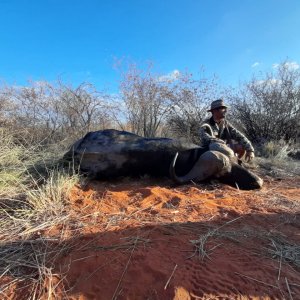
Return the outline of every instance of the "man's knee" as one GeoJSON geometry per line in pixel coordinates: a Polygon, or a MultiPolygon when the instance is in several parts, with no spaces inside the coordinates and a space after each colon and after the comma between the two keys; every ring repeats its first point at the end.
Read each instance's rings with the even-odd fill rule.
{"type": "Polygon", "coordinates": [[[230,172],[231,168],[231,164],[230,159],[227,155],[224,154],[219,151],[207,151],[201,156],[199,161],[201,160],[200,164],[203,170],[205,169],[206,174],[208,170],[212,173],[210,174],[213,175],[217,177],[219,177],[230,172]]]}
{"type": "Polygon", "coordinates": [[[209,150],[213,151],[217,151],[222,153],[229,157],[229,158],[233,158],[235,155],[233,150],[225,144],[217,143],[211,143],[209,146],[209,150]]]}

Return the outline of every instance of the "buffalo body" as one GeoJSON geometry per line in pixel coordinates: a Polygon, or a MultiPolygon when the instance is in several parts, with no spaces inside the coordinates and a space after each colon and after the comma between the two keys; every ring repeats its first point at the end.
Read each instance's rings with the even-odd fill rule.
{"type": "MultiPolygon", "coordinates": [[[[73,159],[76,163],[80,164],[80,170],[91,177],[101,179],[107,179],[122,176],[140,176],[144,175],[161,176],[169,176],[179,183],[184,183],[193,179],[197,180],[197,176],[184,180],[180,181],[179,178],[189,178],[184,175],[195,173],[195,166],[200,163],[201,168],[201,158],[209,149],[200,147],[194,144],[172,139],[164,138],[144,138],[129,132],[110,129],[100,131],[90,132],[72,146],[70,150],[64,157],[69,160],[73,159]],[[177,152],[180,154],[176,156],[176,165],[172,163],[177,152]]],[[[243,167],[233,162],[221,172],[218,171],[210,177],[215,177],[222,181],[234,186],[244,189],[260,188],[261,184],[258,177],[243,167]]],[[[216,162],[212,161],[212,165],[216,162]]]]}

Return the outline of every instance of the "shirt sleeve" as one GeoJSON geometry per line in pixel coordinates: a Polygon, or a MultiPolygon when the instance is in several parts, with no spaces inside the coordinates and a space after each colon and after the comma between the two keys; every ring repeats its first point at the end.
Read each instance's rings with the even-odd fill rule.
{"type": "Polygon", "coordinates": [[[254,152],[254,149],[250,141],[247,139],[245,135],[241,133],[241,132],[231,125],[232,124],[227,123],[228,128],[232,139],[236,140],[238,142],[244,147],[246,151],[250,151],[254,152]]]}

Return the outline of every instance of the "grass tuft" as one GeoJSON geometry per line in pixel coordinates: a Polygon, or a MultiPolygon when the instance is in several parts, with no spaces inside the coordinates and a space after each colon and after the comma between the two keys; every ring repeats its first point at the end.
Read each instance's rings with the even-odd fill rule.
{"type": "Polygon", "coordinates": [[[300,245],[294,244],[288,242],[283,239],[279,239],[275,240],[276,239],[270,239],[270,245],[268,249],[269,254],[275,259],[279,259],[280,261],[284,261],[289,264],[298,268],[300,268],[300,245]]]}
{"type": "Polygon", "coordinates": [[[60,165],[58,158],[62,157],[64,149],[49,145],[46,149],[39,144],[31,145],[25,145],[15,140],[11,134],[4,130],[0,130],[0,279],[5,277],[4,284],[0,288],[0,293],[3,297],[11,287],[24,289],[27,299],[53,299],[60,280],[58,275],[53,273],[54,262],[64,250],[66,246],[61,237],[53,239],[45,236],[40,232],[54,228],[59,225],[64,227],[70,220],[71,212],[68,203],[70,191],[74,185],[79,184],[81,178],[74,169],[67,169],[60,165]]]}

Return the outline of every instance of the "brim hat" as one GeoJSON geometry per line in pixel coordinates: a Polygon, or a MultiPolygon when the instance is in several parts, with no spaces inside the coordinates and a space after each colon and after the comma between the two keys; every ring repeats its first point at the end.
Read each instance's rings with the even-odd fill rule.
{"type": "Polygon", "coordinates": [[[218,99],[216,100],[211,103],[211,106],[210,110],[206,110],[209,112],[210,112],[215,109],[223,107],[221,108],[228,108],[228,106],[224,103],[223,99],[218,99]]]}

